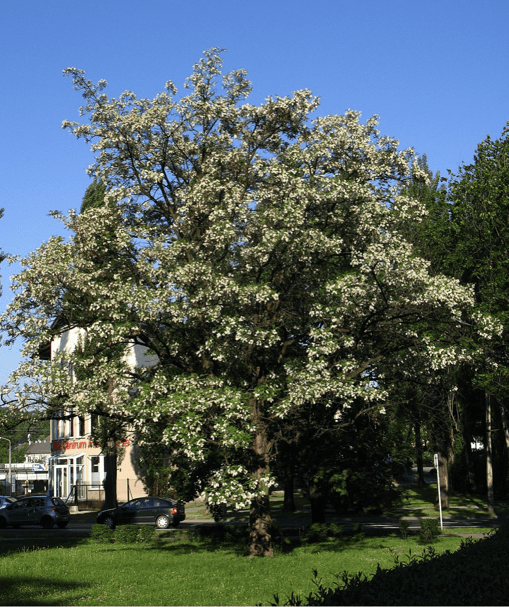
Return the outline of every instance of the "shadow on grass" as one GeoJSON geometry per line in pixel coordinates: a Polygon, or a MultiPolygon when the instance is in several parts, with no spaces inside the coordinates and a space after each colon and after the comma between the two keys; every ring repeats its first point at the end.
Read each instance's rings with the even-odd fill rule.
{"type": "Polygon", "coordinates": [[[73,598],[90,598],[90,589],[93,585],[85,582],[70,582],[63,580],[49,580],[44,577],[37,577],[33,576],[28,579],[25,577],[6,577],[0,576],[0,586],[1,590],[0,599],[0,605],[68,605],[73,598]],[[60,598],[54,598],[59,594],[60,598]],[[69,595],[73,592],[73,596],[69,595]]]}
{"type": "Polygon", "coordinates": [[[54,548],[68,548],[79,545],[88,541],[88,535],[86,538],[82,534],[69,537],[68,533],[61,532],[53,530],[45,531],[30,529],[22,529],[18,530],[2,530],[0,533],[0,557],[8,554],[26,551],[38,550],[54,548]]]}
{"type": "MultiPolygon", "coordinates": [[[[220,552],[232,554],[236,556],[243,556],[246,552],[248,541],[247,535],[243,538],[239,533],[239,537],[220,537],[217,533],[215,537],[177,538],[169,538],[158,541],[152,548],[174,554],[207,553],[220,552]]],[[[275,536],[272,541],[275,554],[288,554],[298,549],[304,549],[308,552],[332,552],[337,553],[352,548],[361,551],[369,547],[373,547],[374,536],[361,533],[356,535],[346,535],[340,538],[332,538],[322,542],[311,542],[303,538],[295,536],[275,536]]]]}

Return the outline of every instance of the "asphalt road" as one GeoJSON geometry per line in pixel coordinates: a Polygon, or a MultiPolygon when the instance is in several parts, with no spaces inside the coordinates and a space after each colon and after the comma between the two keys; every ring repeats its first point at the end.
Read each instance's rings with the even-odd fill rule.
{"type": "MultiPolygon", "coordinates": [[[[66,528],[62,529],[55,527],[49,530],[43,529],[39,526],[24,526],[18,529],[7,528],[0,530],[0,541],[19,540],[23,538],[30,540],[39,539],[50,536],[54,539],[59,538],[63,540],[80,539],[90,534],[93,521],[75,521],[71,520],[66,528]]],[[[344,525],[347,531],[356,523],[360,523],[365,531],[394,531],[399,529],[399,517],[374,517],[335,517],[334,522],[344,525]]],[[[444,528],[458,528],[458,532],[463,528],[498,528],[501,524],[500,519],[487,517],[464,518],[444,517],[443,522],[444,528]]],[[[189,519],[181,523],[180,528],[185,529],[191,529],[198,525],[214,525],[214,521],[209,521],[189,519]]],[[[420,528],[419,518],[405,517],[408,521],[410,530],[416,530],[420,528]]],[[[282,524],[281,526],[288,529],[299,529],[299,524],[290,521],[282,524]]],[[[302,521],[301,527],[310,524],[310,521],[302,521]]],[[[239,521],[231,524],[241,524],[248,521],[239,521]]]]}

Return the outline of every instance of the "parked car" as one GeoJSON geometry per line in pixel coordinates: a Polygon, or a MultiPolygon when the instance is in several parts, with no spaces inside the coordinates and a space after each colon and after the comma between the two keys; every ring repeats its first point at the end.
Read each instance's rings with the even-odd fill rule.
{"type": "Polygon", "coordinates": [[[185,508],[183,503],[164,498],[154,497],[145,497],[132,500],[116,508],[100,511],[97,515],[97,523],[106,525],[113,529],[118,525],[129,524],[141,524],[154,525],[160,529],[166,529],[171,526],[177,527],[181,521],[185,520],[185,508]]]}
{"type": "Polygon", "coordinates": [[[40,525],[46,529],[51,529],[55,524],[60,528],[66,527],[70,519],[70,513],[68,507],[64,504],[60,498],[44,496],[32,496],[22,498],[7,505],[0,509],[0,528],[4,528],[9,525],[17,529],[22,525],[40,525]]]}
{"type": "Polygon", "coordinates": [[[16,501],[16,499],[11,497],[5,496],[0,496],[0,509],[16,501]]]}

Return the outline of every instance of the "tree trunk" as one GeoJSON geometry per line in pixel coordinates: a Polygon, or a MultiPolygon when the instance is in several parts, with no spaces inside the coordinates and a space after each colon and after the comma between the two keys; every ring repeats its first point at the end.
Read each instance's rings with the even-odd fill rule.
{"type": "Polygon", "coordinates": [[[419,421],[415,421],[414,427],[415,431],[415,448],[417,468],[418,486],[421,487],[425,486],[426,482],[425,482],[423,465],[422,448],[421,430],[421,426],[419,421]]]}
{"type": "MultiPolygon", "coordinates": [[[[449,485],[448,462],[447,457],[442,450],[438,450],[440,484],[440,492],[441,496],[442,508],[444,510],[449,508],[449,485]]],[[[439,509],[439,505],[438,492],[437,494],[435,505],[435,509],[439,509]]]]}
{"type": "Polygon", "coordinates": [[[312,523],[326,523],[325,514],[325,508],[326,502],[322,493],[315,485],[310,485],[309,490],[309,496],[311,507],[312,523]]]}
{"type": "Polygon", "coordinates": [[[455,490],[454,486],[453,475],[450,474],[450,472],[453,468],[455,461],[455,441],[454,430],[452,425],[449,430],[449,446],[447,454],[447,468],[448,490],[448,494],[455,490]]]}
{"type": "MultiPolygon", "coordinates": [[[[435,434],[435,438],[436,452],[438,453],[439,467],[438,473],[440,478],[440,488],[442,505],[442,509],[449,509],[449,485],[448,462],[448,446],[446,442],[446,429],[440,426],[435,434]]],[[[435,509],[439,508],[438,490],[435,505],[435,509]]]]}
{"type": "Polygon", "coordinates": [[[112,452],[105,455],[104,460],[105,478],[103,482],[105,493],[103,508],[104,509],[116,508],[118,504],[116,491],[117,489],[117,460],[116,449],[112,452]]]}
{"type": "Polygon", "coordinates": [[[294,512],[296,509],[294,498],[294,480],[293,469],[287,473],[284,479],[284,493],[283,512],[294,512]]]}
{"type": "Polygon", "coordinates": [[[255,465],[254,477],[257,481],[257,487],[258,495],[251,501],[250,516],[250,528],[249,543],[247,548],[246,555],[251,557],[268,556],[273,556],[273,550],[271,542],[271,532],[272,522],[270,512],[269,492],[265,479],[269,473],[269,444],[266,425],[262,417],[260,402],[253,398],[251,402],[251,418],[255,425],[256,431],[253,441],[253,453],[255,465]]]}
{"type": "Polygon", "coordinates": [[[507,412],[505,408],[503,403],[499,403],[500,407],[501,416],[505,442],[506,466],[505,468],[506,472],[506,499],[509,494],[509,425],[507,417],[507,412]]]}
{"type": "Polygon", "coordinates": [[[487,491],[487,497],[488,513],[494,513],[495,504],[494,495],[493,468],[492,432],[492,407],[490,395],[486,392],[485,396],[486,408],[486,446],[485,450],[486,454],[486,469],[487,491]]]}
{"type": "Polygon", "coordinates": [[[464,406],[462,414],[462,419],[461,430],[463,441],[463,456],[465,460],[465,464],[467,469],[468,485],[469,490],[474,493],[479,493],[476,475],[474,470],[474,466],[472,454],[472,447],[471,445],[473,440],[472,429],[471,414],[468,406],[464,406]]]}

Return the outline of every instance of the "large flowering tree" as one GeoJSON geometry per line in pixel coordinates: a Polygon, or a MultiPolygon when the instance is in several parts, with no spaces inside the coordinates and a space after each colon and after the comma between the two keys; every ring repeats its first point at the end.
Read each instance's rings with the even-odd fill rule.
{"type": "Polygon", "coordinates": [[[210,502],[251,508],[250,555],[271,554],[268,490],[272,482],[270,463],[281,420],[313,402],[340,410],[356,401],[372,412],[382,405],[386,394],[377,366],[412,369],[413,360],[441,369],[462,356],[455,344],[443,339],[472,305],[472,293],[453,280],[431,275],[399,231],[424,213],[420,204],[402,193],[401,184],[420,171],[410,151],[397,151],[397,141],[379,134],[375,117],[362,124],[358,112],[309,119],[319,102],[307,89],[254,106],[245,101],[251,89],[243,69],[223,75],[220,51],[212,49],[197,63],[185,86],[189,93],[177,99],[174,83],[152,100],[138,98],[130,91],[110,100],[104,92],[106,82],[93,83],[77,68],[65,70],[85,100],[81,113],[88,121],[63,123],[71,133],[91,144],[96,157],[88,172],[106,186],[105,204],[61,218],[72,232],[69,241],[54,237],[23,261],[25,268],[14,280],[15,299],[2,321],[11,338],[25,337],[25,360],[13,376],[18,407],[63,405],[127,421],[137,430],[140,442],[159,440],[194,475],[196,490],[205,491],[210,502]],[[51,364],[37,362],[37,352],[55,333],[71,327],[82,327],[89,347],[55,357],[51,364]],[[122,357],[108,354],[132,343],[144,345],[158,356],[157,366],[131,370],[122,357]],[[67,362],[76,371],[70,378],[67,362]]]}

